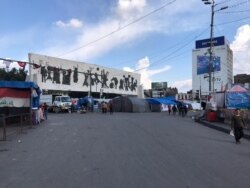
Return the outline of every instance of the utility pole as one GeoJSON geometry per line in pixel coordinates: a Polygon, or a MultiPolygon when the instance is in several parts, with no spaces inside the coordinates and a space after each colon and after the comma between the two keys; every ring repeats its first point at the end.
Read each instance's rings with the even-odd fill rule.
{"type": "Polygon", "coordinates": [[[213,30],[214,14],[214,8],[215,4],[214,0],[212,0],[211,13],[211,17],[210,32],[210,42],[209,57],[209,72],[208,70],[209,76],[209,96],[211,92],[211,74],[213,70],[212,69],[213,60],[212,58],[213,52],[212,48],[213,50],[213,30]]]}
{"type": "Polygon", "coordinates": [[[212,78],[211,77],[213,71],[214,73],[213,58],[213,32],[214,20],[214,16],[215,12],[217,12],[228,8],[228,6],[222,7],[220,9],[216,10],[214,10],[215,6],[219,5],[214,3],[216,2],[213,0],[201,0],[203,1],[205,5],[211,5],[211,16],[210,33],[210,40],[209,57],[209,64],[208,69],[209,85],[209,96],[211,93],[212,78]]]}
{"type": "Polygon", "coordinates": [[[91,76],[92,78],[92,73],[93,67],[89,67],[88,73],[89,79],[89,83],[90,89],[89,87],[89,92],[88,96],[91,97],[92,93],[92,81],[91,76]]]}

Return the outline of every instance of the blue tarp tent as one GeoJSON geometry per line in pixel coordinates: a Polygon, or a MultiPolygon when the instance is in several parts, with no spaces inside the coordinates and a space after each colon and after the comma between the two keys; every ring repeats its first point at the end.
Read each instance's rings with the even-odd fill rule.
{"type": "Polygon", "coordinates": [[[227,108],[235,108],[246,109],[250,109],[250,91],[246,92],[226,92],[226,100],[225,104],[227,108]]]}
{"type": "Polygon", "coordinates": [[[149,98],[145,99],[148,103],[152,112],[155,112],[166,111],[168,105],[177,105],[177,102],[174,97],[166,97],[164,98],[149,98]]]}
{"type": "Polygon", "coordinates": [[[243,87],[239,84],[235,84],[230,90],[226,92],[225,97],[225,106],[228,108],[237,108],[246,109],[250,109],[250,91],[243,87]]]}
{"type": "Polygon", "coordinates": [[[164,98],[150,98],[144,99],[150,104],[160,104],[171,105],[175,105],[177,104],[174,98],[175,97],[168,97],[164,98]]]}

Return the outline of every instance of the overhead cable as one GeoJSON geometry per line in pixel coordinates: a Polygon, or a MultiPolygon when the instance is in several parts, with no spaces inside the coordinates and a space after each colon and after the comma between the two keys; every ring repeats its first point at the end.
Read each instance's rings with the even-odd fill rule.
{"type": "Polygon", "coordinates": [[[159,11],[167,6],[168,6],[174,3],[177,0],[172,0],[174,1],[169,2],[158,8],[143,16],[121,27],[120,27],[117,29],[105,35],[90,42],[89,42],[86,44],[74,49],[57,56],[57,57],[61,57],[74,52],[79,50],[80,49],[84,48],[88,46],[104,39],[122,30],[131,25],[136,23],[149,16],[159,11]]]}

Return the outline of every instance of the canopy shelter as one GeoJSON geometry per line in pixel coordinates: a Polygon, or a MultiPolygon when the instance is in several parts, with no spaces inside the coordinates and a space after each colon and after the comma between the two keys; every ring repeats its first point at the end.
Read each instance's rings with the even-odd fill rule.
{"type": "Polygon", "coordinates": [[[41,91],[39,87],[33,82],[13,81],[0,81],[0,114],[10,115],[14,115],[24,113],[30,113],[32,107],[33,108],[38,108],[39,106],[39,102],[41,91]]]}
{"type": "Polygon", "coordinates": [[[168,105],[174,106],[172,105],[177,105],[178,102],[176,101],[174,97],[166,97],[164,98],[149,98],[145,99],[148,103],[152,112],[157,112],[164,111],[166,110],[168,105]]]}
{"type": "Polygon", "coordinates": [[[250,90],[248,90],[245,88],[239,85],[236,85],[231,88],[231,89],[226,92],[225,97],[225,104],[227,108],[237,108],[246,109],[250,109],[250,90]]]}
{"type": "Polygon", "coordinates": [[[150,112],[150,110],[147,102],[143,99],[142,99],[135,97],[125,96],[121,96],[112,99],[113,109],[116,112],[150,112]]]}

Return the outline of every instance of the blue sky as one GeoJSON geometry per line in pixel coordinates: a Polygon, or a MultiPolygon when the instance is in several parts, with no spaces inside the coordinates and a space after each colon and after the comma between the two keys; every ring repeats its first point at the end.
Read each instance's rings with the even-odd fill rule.
{"type": "MultiPolygon", "coordinates": [[[[192,74],[192,51],[195,45],[195,40],[209,38],[210,32],[211,6],[205,4],[200,0],[117,0],[45,0],[41,1],[35,0],[1,0],[0,22],[1,26],[0,33],[0,57],[18,60],[27,60],[30,52],[73,60],[141,73],[143,88],[150,88],[150,81],[167,81],[169,86],[176,87],[182,92],[186,92],[192,88],[191,82],[192,74]]],[[[226,36],[234,52],[234,74],[243,73],[250,73],[250,0],[221,0],[216,2],[215,10],[228,5],[228,9],[214,13],[214,36],[226,36]]],[[[5,66],[0,60],[0,68],[5,66]]]]}

